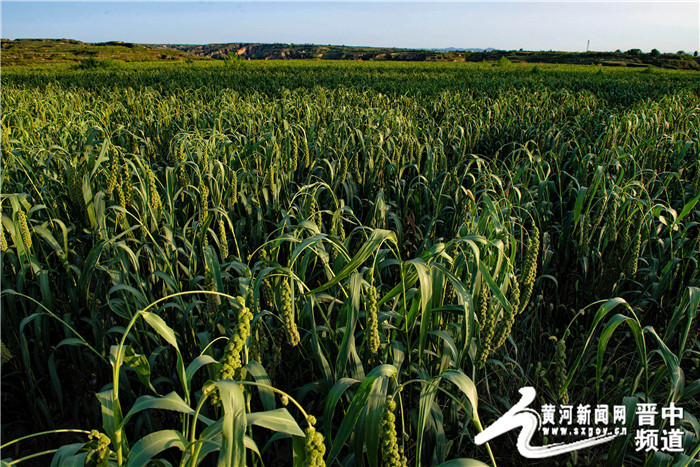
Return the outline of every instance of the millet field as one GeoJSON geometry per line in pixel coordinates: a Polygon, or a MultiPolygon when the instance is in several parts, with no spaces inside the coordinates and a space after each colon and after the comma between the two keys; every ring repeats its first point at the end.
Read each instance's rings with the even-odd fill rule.
{"type": "MultiPolygon", "coordinates": [[[[551,65],[294,61],[123,64],[84,70],[65,65],[2,68],[2,268],[2,465],[101,466],[405,466],[629,465],[692,466],[700,451],[700,317],[700,73],[551,65]],[[519,389],[528,385],[538,391],[536,404],[625,405],[627,433],[609,443],[544,460],[525,460],[515,449],[519,428],[478,446],[473,439],[520,400],[519,389]],[[634,407],[649,404],[682,406],[680,451],[636,449],[634,407]]],[[[671,426],[659,416],[652,427],[662,433],[671,426]]]]}

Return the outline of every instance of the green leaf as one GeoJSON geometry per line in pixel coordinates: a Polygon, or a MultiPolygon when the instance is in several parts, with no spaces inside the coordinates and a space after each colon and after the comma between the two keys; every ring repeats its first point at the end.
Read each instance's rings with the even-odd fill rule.
{"type": "Polygon", "coordinates": [[[389,379],[384,377],[375,380],[373,384],[367,401],[365,417],[365,436],[366,450],[370,466],[374,467],[378,467],[378,458],[380,439],[380,431],[384,408],[386,403],[387,395],[387,391],[389,379]]]}
{"type": "Polygon", "coordinates": [[[419,280],[420,286],[419,290],[420,302],[420,311],[421,319],[420,324],[418,357],[421,362],[423,357],[428,333],[431,326],[431,313],[432,309],[431,298],[433,295],[433,282],[431,272],[429,267],[421,258],[413,260],[407,262],[415,267],[419,280]]]}
{"type": "MultiPolygon", "coordinates": [[[[618,297],[605,301],[599,308],[594,317],[592,326],[591,326],[589,335],[583,347],[579,352],[577,357],[569,372],[565,385],[565,388],[570,385],[590,343],[596,330],[597,326],[604,317],[611,311],[618,306],[623,305],[634,315],[634,312],[624,299],[618,297]]],[[[641,361],[646,362],[646,357],[641,361]]]]}
{"type": "Polygon", "coordinates": [[[130,418],[134,415],[144,410],[153,409],[157,409],[174,411],[191,415],[194,415],[194,412],[177,393],[173,392],[161,397],[156,397],[148,395],[140,396],[135,402],[132,407],[126,415],[121,423],[119,429],[123,428],[130,418]]]}
{"type": "Polygon", "coordinates": [[[512,305],[508,301],[503,293],[495,282],[483,263],[479,262],[479,270],[482,276],[485,280],[487,284],[492,295],[496,297],[503,307],[510,313],[512,310],[512,305]]]}
{"type": "Polygon", "coordinates": [[[469,458],[461,458],[459,459],[455,459],[442,463],[437,467],[489,467],[489,465],[482,462],[478,460],[469,458]]]}
{"type": "Polygon", "coordinates": [[[695,396],[699,393],[700,393],[700,380],[697,380],[692,383],[688,385],[685,386],[681,400],[688,399],[689,399],[695,396]]]}
{"type": "Polygon", "coordinates": [[[114,400],[113,390],[111,389],[96,394],[96,396],[100,402],[101,406],[103,429],[113,442],[115,442],[115,431],[121,420],[121,414],[118,407],[115,407],[114,400]]]}
{"type": "Polygon", "coordinates": [[[476,386],[470,378],[460,370],[450,370],[440,375],[440,377],[449,381],[456,385],[467,397],[470,403],[472,412],[472,416],[474,420],[479,420],[477,409],[478,409],[478,396],[476,386]]]}
{"type": "Polygon", "coordinates": [[[239,384],[233,382],[229,380],[213,382],[219,391],[224,413],[222,428],[222,435],[223,435],[217,467],[245,467],[246,455],[244,442],[246,426],[247,426],[245,406],[245,398],[239,384]]]}
{"type": "Polygon", "coordinates": [[[369,377],[392,377],[398,374],[398,370],[394,365],[390,364],[381,364],[371,370],[367,375],[369,377]]]}
{"type": "Polygon", "coordinates": [[[336,405],[346,390],[352,386],[360,383],[360,381],[352,378],[342,378],[337,381],[331,389],[326,397],[326,401],[324,411],[324,420],[330,421],[324,424],[325,433],[324,434],[327,441],[331,442],[331,425],[330,420],[332,420],[336,405]]]}
{"type": "Polygon", "coordinates": [[[208,454],[214,452],[219,451],[221,447],[223,437],[222,436],[223,418],[222,418],[208,426],[203,430],[198,439],[196,445],[198,447],[195,458],[189,458],[189,450],[185,452],[183,461],[189,461],[189,465],[195,465],[208,454]]]}
{"type": "Polygon", "coordinates": [[[185,372],[186,378],[186,384],[190,387],[191,380],[195,373],[202,367],[209,364],[217,363],[215,359],[208,355],[200,355],[193,360],[188,366],[185,372]]]}
{"type": "Polygon", "coordinates": [[[320,286],[310,291],[305,294],[314,294],[322,291],[336,284],[347,277],[361,265],[377,251],[385,241],[390,241],[395,245],[397,244],[396,233],[387,230],[375,229],[370,237],[362,246],[358,252],[342,271],[331,280],[320,286]]]}
{"type": "Polygon", "coordinates": [[[43,226],[35,225],[33,229],[35,233],[44,238],[44,239],[51,247],[57,255],[60,260],[62,264],[67,265],[67,254],[66,252],[55,239],[51,231],[43,226]]]}
{"type": "Polygon", "coordinates": [[[151,327],[172,346],[179,351],[179,349],[176,336],[174,332],[165,322],[161,317],[153,313],[149,312],[142,312],[142,316],[151,327]]]}
{"type": "Polygon", "coordinates": [[[638,322],[632,318],[617,314],[607,323],[600,336],[597,355],[596,370],[596,394],[600,400],[600,382],[602,379],[602,364],[605,350],[608,342],[616,328],[623,323],[627,323],[635,339],[640,354],[640,358],[645,358],[646,356],[642,331],[638,322]]]}
{"type": "MultiPolygon", "coordinates": [[[[336,435],[326,461],[328,465],[332,464],[347,440],[354,430],[361,413],[365,407],[373,384],[376,378],[374,377],[366,377],[362,382],[345,415],[342,421],[339,429],[336,435]]],[[[332,417],[325,420],[332,420],[332,417]]]]}
{"type": "Polygon", "coordinates": [[[628,396],[623,398],[623,405],[625,406],[626,414],[625,427],[627,430],[627,435],[618,437],[613,440],[610,446],[606,463],[606,466],[618,466],[622,465],[625,454],[633,435],[636,432],[632,428],[634,416],[636,410],[637,398],[628,396]]]}
{"type": "Polygon", "coordinates": [[[97,219],[95,207],[93,198],[93,194],[90,182],[90,178],[88,174],[84,174],[82,181],[82,192],[86,210],[88,214],[91,229],[95,229],[97,219]]]}
{"type": "MultiPolygon", "coordinates": [[[[351,276],[349,291],[349,297],[341,308],[346,311],[346,319],[344,333],[336,363],[336,376],[342,376],[346,374],[345,370],[348,362],[353,356],[356,348],[355,339],[355,329],[358,321],[360,304],[361,291],[361,274],[356,273],[351,276]]],[[[356,378],[361,379],[357,374],[351,374],[356,378]]]]}
{"type": "Polygon", "coordinates": [[[296,436],[304,436],[304,433],[297,423],[286,408],[280,408],[278,409],[260,412],[251,413],[247,415],[247,423],[263,427],[274,431],[296,436]]]}
{"type": "MultiPolygon", "coordinates": [[[[267,373],[262,365],[256,361],[250,361],[245,367],[249,374],[252,375],[256,382],[267,385],[271,385],[272,384],[267,373]]],[[[269,411],[274,409],[276,405],[274,391],[266,387],[258,386],[257,389],[264,409],[269,411]]]]}
{"type": "MultiPolygon", "coordinates": [[[[216,287],[216,291],[221,292],[224,290],[221,275],[221,267],[219,263],[218,255],[215,251],[213,247],[210,245],[204,249],[204,254],[206,263],[210,269],[216,287]]],[[[218,300],[224,297],[216,296],[214,297],[218,300]]]]}
{"type": "Polygon", "coordinates": [[[674,222],[675,225],[682,220],[686,216],[691,212],[700,199],[700,193],[699,193],[687,203],[684,206],[677,218],[674,222]]]}
{"type": "Polygon", "coordinates": [[[575,230],[578,224],[580,215],[584,200],[586,196],[587,189],[588,188],[584,187],[578,190],[577,198],[575,203],[573,220],[574,222],[573,229],[575,230]]]}
{"type": "Polygon", "coordinates": [[[660,452],[654,452],[650,460],[645,463],[645,466],[652,467],[666,467],[670,466],[672,461],[673,461],[673,457],[666,453],[660,452]]]}
{"type": "Polygon", "coordinates": [[[74,443],[59,447],[53,457],[50,467],[59,467],[64,465],[66,459],[75,456],[84,445],[84,443],[74,443]]]}
{"type": "Polygon", "coordinates": [[[257,454],[259,459],[262,460],[261,455],[256,443],[252,438],[247,435],[244,438],[244,444],[245,448],[252,451],[256,454],[257,454]]]}
{"type": "Polygon", "coordinates": [[[143,354],[136,354],[131,346],[124,346],[124,352],[123,363],[134,370],[142,384],[150,389],[157,394],[157,392],[151,383],[150,378],[151,374],[150,367],[148,360],[143,354]]]}
{"type": "Polygon", "coordinates": [[[126,467],[145,467],[153,457],[159,454],[164,450],[176,447],[182,451],[184,451],[188,443],[184,435],[176,430],[161,430],[147,435],[140,439],[132,448],[127,459],[126,467]]]}
{"type": "Polygon", "coordinates": [[[74,346],[86,346],[87,344],[84,340],[77,338],[66,338],[61,341],[57,344],[55,348],[57,349],[65,345],[74,346]]]}
{"type": "MultiPolygon", "coordinates": [[[[668,343],[670,337],[678,325],[683,319],[687,320],[686,330],[684,332],[686,338],[700,306],[700,288],[694,287],[688,287],[683,295],[680,303],[676,308],[668,324],[664,333],[663,340],[668,343]]],[[[695,342],[684,342],[684,347],[690,345],[691,349],[695,342]]]]}
{"type": "Polygon", "coordinates": [[[417,437],[416,441],[417,445],[416,461],[417,465],[422,465],[423,459],[422,460],[423,442],[424,437],[429,421],[431,408],[437,392],[439,383],[437,379],[427,382],[423,382],[419,400],[418,414],[417,437]]]}
{"type": "Polygon", "coordinates": [[[292,438],[293,448],[293,467],[306,467],[307,465],[306,460],[305,437],[298,437],[296,436],[292,438]]]}
{"type": "Polygon", "coordinates": [[[645,334],[650,334],[656,341],[660,349],[656,351],[660,353],[666,365],[666,368],[670,375],[671,379],[671,389],[666,402],[678,402],[683,395],[684,387],[684,375],[682,370],[680,367],[678,357],[671,352],[671,351],[661,339],[652,326],[647,326],[643,329],[645,334]]]}
{"type": "Polygon", "coordinates": [[[87,457],[88,452],[84,452],[69,456],[61,458],[60,463],[57,463],[58,467],[84,467],[86,463],[87,457]]]}
{"type": "Polygon", "coordinates": [[[177,343],[177,338],[174,331],[169,327],[161,317],[153,313],[141,311],[143,317],[150,326],[154,330],[172,346],[176,349],[177,357],[176,369],[182,384],[186,399],[190,401],[189,390],[190,392],[189,384],[187,384],[187,377],[182,356],[177,343]]]}
{"type": "Polygon", "coordinates": [[[450,356],[452,359],[456,359],[458,355],[458,351],[453,339],[446,331],[442,330],[431,330],[427,332],[430,335],[434,335],[441,338],[445,344],[445,348],[449,350],[450,356]]]}

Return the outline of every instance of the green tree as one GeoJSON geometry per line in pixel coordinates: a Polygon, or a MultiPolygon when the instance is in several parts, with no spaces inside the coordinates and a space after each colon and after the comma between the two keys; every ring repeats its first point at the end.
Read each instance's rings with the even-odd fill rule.
{"type": "Polygon", "coordinates": [[[236,53],[232,52],[228,52],[228,53],[224,60],[228,64],[233,64],[237,62],[241,61],[241,57],[236,53]]]}
{"type": "Polygon", "coordinates": [[[501,56],[498,62],[498,66],[502,66],[500,67],[511,65],[511,61],[505,56],[501,56]]]}

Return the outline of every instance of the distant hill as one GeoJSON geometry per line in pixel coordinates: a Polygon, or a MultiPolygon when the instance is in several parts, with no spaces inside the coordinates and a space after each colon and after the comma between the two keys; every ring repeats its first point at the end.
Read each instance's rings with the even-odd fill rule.
{"type": "Polygon", "coordinates": [[[22,39],[12,40],[2,39],[2,50],[0,57],[3,66],[13,65],[57,63],[98,64],[112,61],[166,61],[244,59],[260,60],[283,59],[402,61],[440,61],[465,62],[498,61],[504,58],[514,63],[544,63],[581,64],[605,66],[640,67],[654,66],[662,68],[700,70],[699,58],[684,53],[670,54],[652,53],[646,54],[637,49],[627,51],[601,52],[508,51],[492,49],[461,49],[453,47],[427,50],[398,48],[364,47],[337,45],[266,43],[226,43],[201,45],[189,44],[139,44],[116,41],[97,43],[86,43],[69,39],[22,39]]]}
{"type": "Polygon", "coordinates": [[[438,52],[489,52],[497,49],[492,48],[461,48],[449,47],[447,48],[435,48],[430,50],[438,52]]]}
{"type": "Polygon", "coordinates": [[[446,61],[461,62],[497,61],[504,57],[515,63],[550,63],[637,67],[653,66],[663,68],[700,70],[700,62],[697,57],[686,54],[646,54],[636,49],[625,52],[594,52],[516,51],[504,51],[491,48],[483,49],[458,49],[453,47],[442,49],[423,50],[415,49],[363,47],[331,45],[293,44],[227,43],[200,45],[172,44],[150,45],[154,47],[168,47],[200,56],[216,59],[224,59],[230,56],[245,59],[265,60],[270,59],[317,59],[404,61],[446,61]]]}
{"type": "Polygon", "coordinates": [[[386,60],[419,61],[428,60],[435,53],[428,50],[393,48],[363,47],[336,45],[296,44],[275,43],[271,44],[259,43],[224,43],[222,44],[192,45],[184,44],[172,44],[150,45],[154,47],[168,47],[197,55],[215,59],[224,59],[230,56],[238,57],[244,59],[264,60],[273,59],[313,59],[336,60],[386,60]]]}
{"type": "Polygon", "coordinates": [[[127,62],[138,61],[167,61],[200,60],[204,58],[183,51],[167,48],[154,48],[139,44],[116,41],[90,44],[71,39],[18,39],[14,40],[2,39],[0,57],[3,66],[60,63],[79,63],[84,60],[101,61],[110,60],[127,62]]]}

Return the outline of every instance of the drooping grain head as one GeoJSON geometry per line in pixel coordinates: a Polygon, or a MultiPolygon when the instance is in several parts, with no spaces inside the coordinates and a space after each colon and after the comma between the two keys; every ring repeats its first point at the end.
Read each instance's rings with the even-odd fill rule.
{"type": "Polygon", "coordinates": [[[377,314],[378,310],[377,299],[377,289],[373,286],[369,286],[366,306],[366,312],[367,328],[369,347],[371,353],[376,354],[380,345],[380,338],[378,328],[378,319],[377,314]]]}
{"type": "Polygon", "coordinates": [[[295,347],[300,341],[300,336],[296,325],[294,307],[289,280],[283,280],[282,283],[281,295],[283,320],[288,344],[295,347]]]}
{"type": "MultiPolygon", "coordinates": [[[[240,371],[243,365],[241,355],[247,340],[250,335],[250,323],[253,317],[252,313],[245,305],[243,297],[235,297],[240,308],[238,316],[238,322],[224,350],[221,360],[221,365],[219,375],[219,380],[224,380],[229,379],[238,381],[241,377],[240,371]]],[[[218,397],[214,396],[213,402],[217,403],[218,397]]]]}
{"type": "Polygon", "coordinates": [[[158,192],[155,175],[149,166],[147,170],[149,182],[149,187],[150,195],[149,202],[150,206],[154,213],[158,216],[162,208],[162,203],[161,198],[158,192]]]}
{"type": "Polygon", "coordinates": [[[224,220],[220,218],[218,223],[219,237],[219,243],[221,255],[221,259],[225,259],[229,256],[229,251],[226,232],[224,220]]]}
{"type": "Polygon", "coordinates": [[[32,245],[32,238],[30,232],[26,215],[24,211],[20,210],[17,214],[17,217],[20,228],[21,235],[24,245],[27,249],[31,249],[32,245]]]}
{"type": "Polygon", "coordinates": [[[518,313],[520,313],[526,308],[531,296],[537,272],[537,261],[540,245],[540,234],[539,229],[535,226],[526,246],[525,256],[521,270],[521,274],[520,281],[522,285],[521,292],[519,299],[519,308],[518,313]]]}
{"type": "Polygon", "coordinates": [[[315,429],[316,419],[312,416],[308,416],[307,421],[309,425],[305,431],[305,467],[325,467],[325,462],[323,458],[325,454],[326,448],[324,442],[324,436],[315,429]]]}
{"type": "Polygon", "coordinates": [[[208,201],[209,193],[209,189],[203,179],[200,182],[199,191],[200,189],[200,211],[204,214],[206,210],[208,210],[209,205],[208,201]]]}
{"type": "Polygon", "coordinates": [[[0,251],[4,252],[8,250],[8,245],[5,237],[4,226],[3,227],[1,220],[0,223],[0,251]]]}
{"type": "Polygon", "coordinates": [[[383,466],[388,467],[405,467],[407,464],[407,459],[400,453],[397,436],[396,425],[396,417],[394,413],[397,407],[396,402],[392,399],[388,399],[384,407],[383,412],[381,426],[382,450],[382,456],[383,466]]]}

